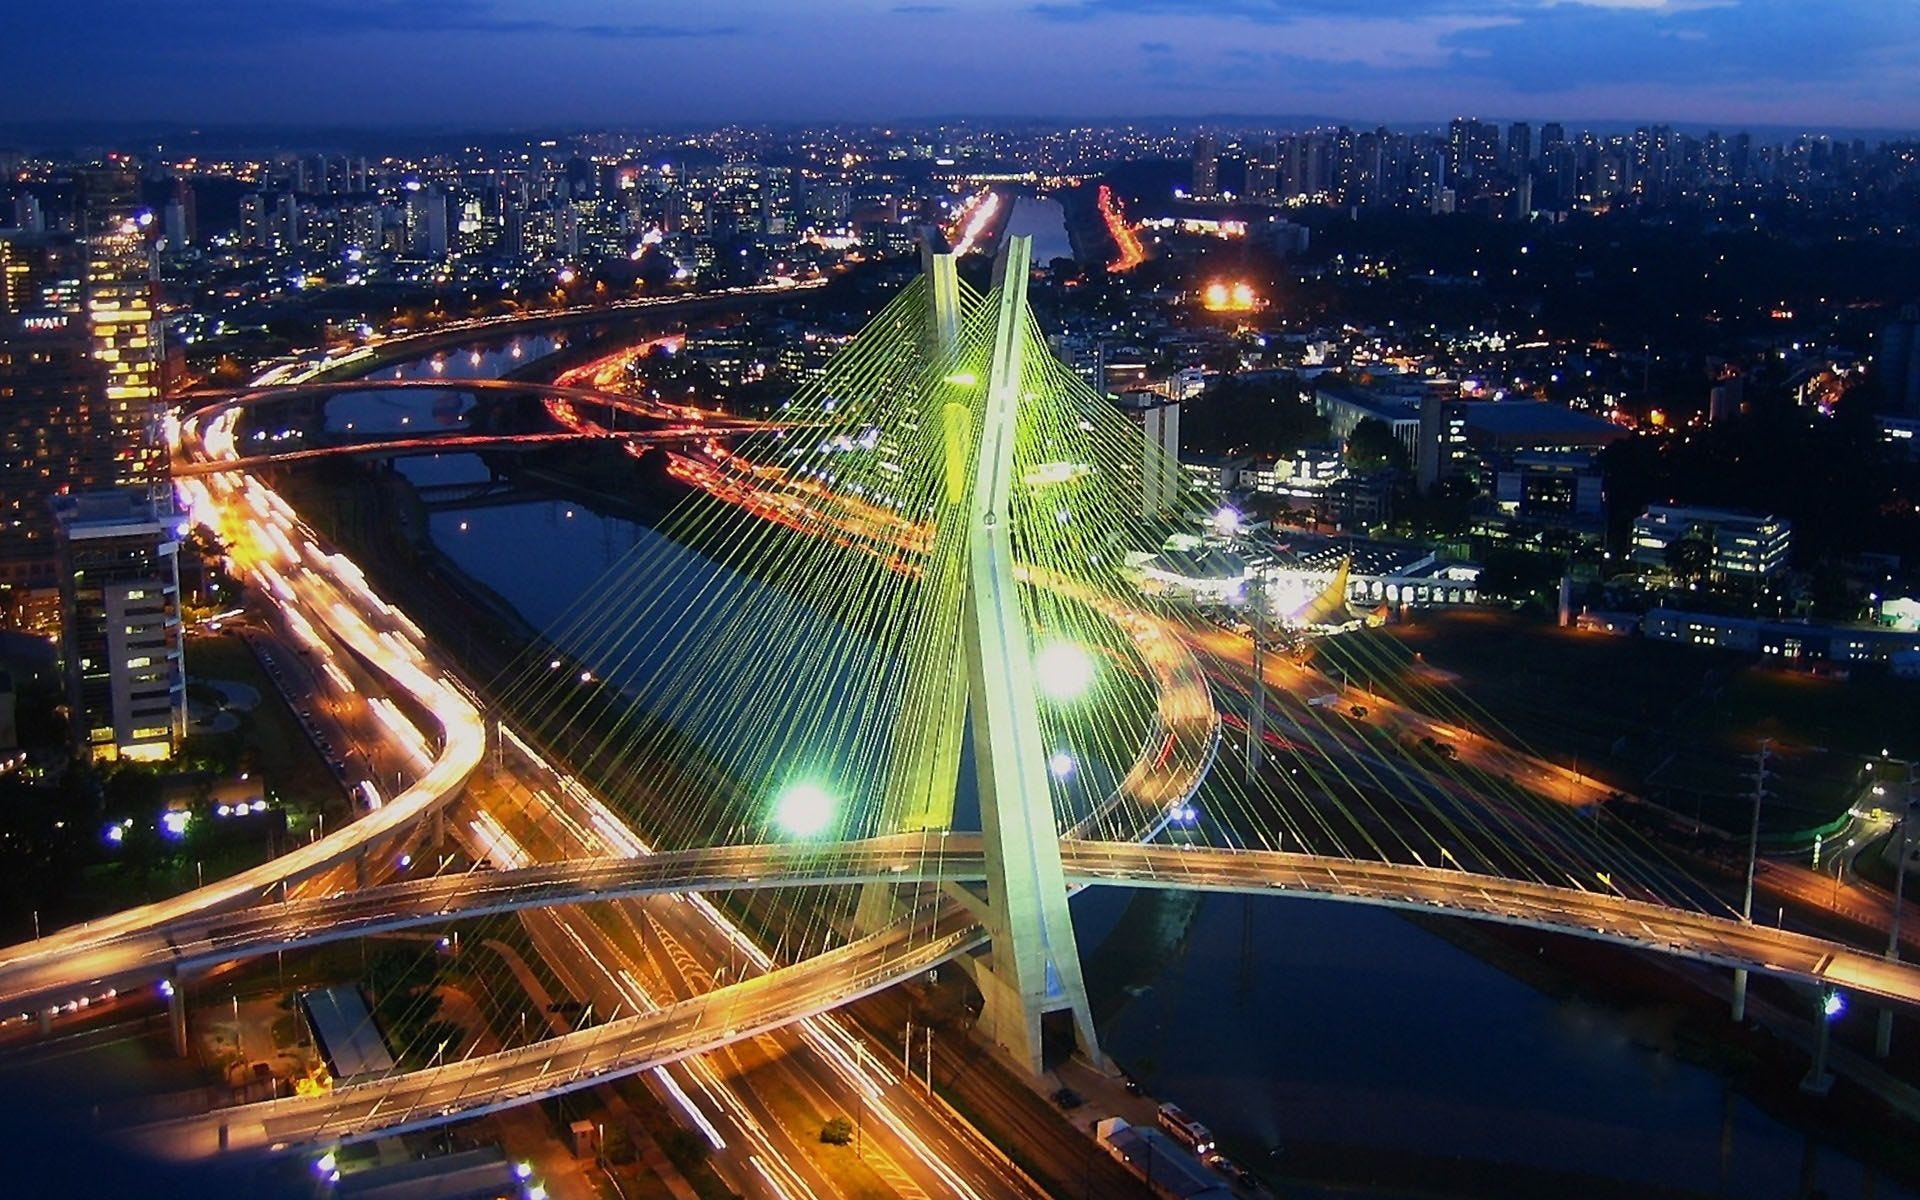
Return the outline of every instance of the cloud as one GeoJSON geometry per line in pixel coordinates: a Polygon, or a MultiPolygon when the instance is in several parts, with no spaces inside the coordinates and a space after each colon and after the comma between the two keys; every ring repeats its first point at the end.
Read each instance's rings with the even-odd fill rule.
{"type": "Polygon", "coordinates": [[[1349,0],[1043,0],[1028,7],[1029,13],[1055,21],[1093,21],[1107,18],[1148,17],[1189,17],[1281,25],[1310,19],[1345,18],[1386,21],[1464,15],[1504,15],[1538,5],[1543,0],[1374,0],[1357,4],[1349,0]]]}
{"type": "MultiPolygon", "coordinates": [[[[470,34],[516,36],[572,35],[598,39],[655,40],[730,36],[741,32],[739,26],[570,19],[556,14],[560,5],[541,5],[539,17],[513,15],[509,5],[490,0],[309,0],[287,3],[260,3],[255,0],[198,0],[194,3],[160,6],[134,0],[94,0],[85,36],[157,36],[176,43],[188,38],[223,44],[258,42],[266,39],[436,34],[470,34]]],[[[62,22],[49,24],[42,32],[51,41],[77,33],[62,22]]]]}
{"type": "Polygon", "coordinates": [[[1176,29],[1189,56],[1176,72],[1163,62],[1144,68],[1159,80],[1186,75],[1197,83],[1284,84],[1290,88],[1402,83],[1494,88],[1520,94],[1566,93],[1591,88],[1658,87],[1672,92],[1775,96],[1809,84],[1868,91],[1920,84],[1920,3],[1906,0],[1612,0],[1239,0],[1042,0],[1026,10],[1041,22],[1114,23],[1119,28],[1176,29]]]}
{"type": "Polygon", "coordinates": [[[1653,10],[1635,7],[1562,4],[1514,21],[1458,31],[1441,38],[1453,55],[1449,68],[1498,81],[1523,92],[1552,92],[1587,85],[1658,84],[1688,88],[1731,86],[1745,90],[1775,91],[1813,82],[1831,82],[1898,68],[1920,49],[1920,6],[1871,0],[1828,0],[1815,7],[1795,0],[1745,0],[1741,3],[1653,10]]]}
{"type": "Polygon", "coordinates": [[[951,12],[953,6],[948,4],[924,3],[907,3],[896,5],[890,9],[891,13],[906,15],[933,15],[951,12]]]}

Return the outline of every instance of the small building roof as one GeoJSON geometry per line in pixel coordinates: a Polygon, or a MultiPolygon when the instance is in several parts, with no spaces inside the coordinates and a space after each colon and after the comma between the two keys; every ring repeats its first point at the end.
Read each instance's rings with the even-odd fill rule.
{"type": "Polygon", "coordinates": [[[1625,429],[1605,419],[1558,404],[1531,400],[1468,401],[1463,405],[1465,420],[1470,436],[1484,442],[1505,446],[1548,445],[1607,445],[1628,435],[1625,429]]]}
{"type": "Polygon", "coordinates": [[[358,984],[300,991],[297,999],[334,1078],[340,1080],[389,1071],[395,1066],[395,1060],[358,984]]]}

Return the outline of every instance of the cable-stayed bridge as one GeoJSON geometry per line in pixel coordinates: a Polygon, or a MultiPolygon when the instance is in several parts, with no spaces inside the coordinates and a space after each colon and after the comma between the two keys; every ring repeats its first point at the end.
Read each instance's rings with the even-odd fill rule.
{"type": "MultiPolygon", "coordinates": [[[[1349,901],[1503,921],[1920,1002],[1920,972],[1872,953],[1743,921],[1721,895],[1619,824],[1596,817],[1592,796],[1502,743],[1462,696],[1434,696],[1435,713],[1363,724],[1300,697],[1330,686],[1292,660],[1249,661],[1198,613],[1143,594],[1136,566],[1154,553],[1203,544],[1210,507],[1125,419],[1052,357],[1026,305],[1024,246],[1015,238],[988,291],[976,292],[939,256],[769,428],[675,455],[670,470],[692,491],[651,544],[633,554],[549,632],[562,658],[543,650],[487,690],[494,745],[508,726],[566,754],[567,773],[524,751],[535,784],[591,792],[610,858],[478,872],[235,910],[246,889],[177,901],[0,954],[0,997],[28,1006],[87,982],[143,978],[366,933],[666,893],[712,892],[715,923],[788,948],[747,980],[552,1039],[171,1127],[166,1139],[182,1147],[291,1145],[448,1121],[699,1052],[819,1012],[953,958],[966,964],[987,1002],[981,1029],[1035,1071],[1046,1053],[1048,1013],[1063,1012],[1080,1051],[1099,1059],[1065,900],[1073,885],[1172,887],[1349,901]],[[1235,770],[1218,754],[1226,714],[1274,736],[1266,761],[1235,770]],[[1413,733],[1461,728],[1481,733],[1446,755],[1413,733]],[[581,687],[563,659],[609,685],[581,687]]],[[[287,610],[437,718],[407,821],[427,820],[479,766],[477,705],[432,665],[426,640],[337,562],[290,538],[283,522],[244,539],[240,557],[287,610]]],[[[279,510],[258,485],[233,471],[235,407],[197,425],[198,454],[230,465],[200,484],[209,510],[279,510]]],[[[335,834],[319,865],[398,838],[400,817],[335,834]]]]}

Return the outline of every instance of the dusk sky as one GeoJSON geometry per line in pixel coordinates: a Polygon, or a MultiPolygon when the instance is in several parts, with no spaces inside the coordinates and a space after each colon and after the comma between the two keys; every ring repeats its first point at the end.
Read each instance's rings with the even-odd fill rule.
{"type": "Polygon", "coordinates": [[[1920,129],[1920,4],[1912,0],[916,0],[731,0],[671,4],[610,0],[85,0],[77,4],[12,3],[0,25],[0,121],[106,120],[505,128],[780,119],[879,120],[929,115],[1095,116],[1313,113],[1367,121],[1433,121],[1453,115],[1920,129]]]}

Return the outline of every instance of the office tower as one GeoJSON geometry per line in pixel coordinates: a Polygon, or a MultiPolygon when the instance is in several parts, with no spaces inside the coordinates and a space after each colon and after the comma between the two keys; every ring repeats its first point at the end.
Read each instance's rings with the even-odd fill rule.
{"type": "Polygon", "coordinates": [[[1218,150],[1216,137],[1203,133],[1195,140],[1192,163],[1192,195],[1195,199],[1206,200],[1217,198],[1219,193],[1218,180],[1218,150]]]}
{"type": "MultiPolygon", "coordinates": [[[[94,358],[92,337],[83,312],[32,309],[0,316],[0,584],[50,593],[58,586],[51,497],[65,489],[102,487],[112,481],[112,442],[102,435],[106,367],[94,358]]],[[[0,259],[4,259],[7,242],[0,241],[0,259]]]]}
{"type": "Polygon", "coordinates": [[[171,758],[185,732],[184,666],[179,601],[177,520],[164,493],[158,499],[143,488],[121,488],[56,497],[53,502],[62,608],[62,649],[69,708],[78,752],[92,762],[171,758]]]}
{"type": "Polygon", "coordinates": [[[82,173],[77,180],[81,199],[83,239],[87,254],[84,294],[96,359],[106,367],[105,400],[114,465],[112,483],[117,486],[165,486],[168,478],[158,427],[162,414],[162,337],[155,311],[155,267],[145,231],[153,215],[138,208],[137,177],[128,171],[114,169],[82,173]]]}
{"type": "Polygon", "coordinates": [[[18,315],[44,309],[78,314],[84,310],[82,291],[86,258],[84,248],[74,239],[60,235],[29,235],[23,232],[0,236],[0,314],[18,315]]]}
{"type": "Polygon", "coordinates": [[[1567,143],[1563,125],[1558,122],[1548,122],[1542,126],[1539,139],[1538,154],[1543,159],[1557,148],[1567,143]]]}
{"type": "Polygon", "coordinates": [[[1506,165],[1508,173],[1517,177],[1527,172],[1532,156],[1532,136],[1530,123],[1517,120],[1509,126],[1506,150],[1506,165]]]}

